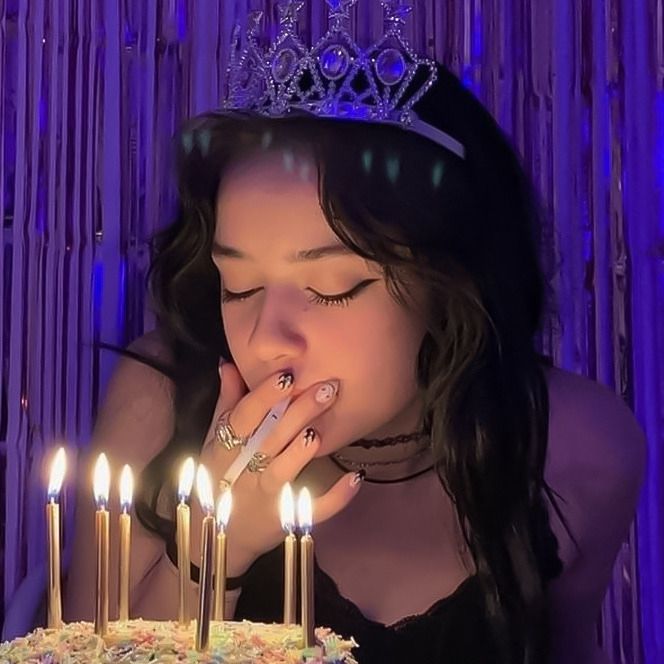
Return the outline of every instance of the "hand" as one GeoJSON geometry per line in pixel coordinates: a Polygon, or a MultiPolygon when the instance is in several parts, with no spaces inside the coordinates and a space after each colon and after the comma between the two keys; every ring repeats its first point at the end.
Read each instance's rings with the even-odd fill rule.
{"type": "MultiPolygon", "coordinates": [[[[315,455],[320,446],[320,434],[309,423],[333,405],[338,392],[338,381],[325,381],[311,386],[292,400],[280,420],[262,442],[258,450],[269,457],[270,462],[263,472],[250,472],[245,469],[233,485],[233,508],[228,528],[228,568],[230,576],[237,576],[244,572],[257,557],[276,546],[284,536],[279,519],[279,495],[284,484],[293,481],[315,455]]],[[[239,446],[230,451],[214,439],[217,420],[225,413],[235,433],[241,437],[247,437],[253,433],[272,407],[290,395],[295,390],[292,374],[280,372],[269,377],[253,391],[248,391],[236,367],[231,363],[223,363],[220,368],[221,390],[207,438],[200,459],[212,476],[213,486],[217,488],[226,471],[243,448],[239,446]]],[[[327,492],[313,500],[314,523],[325,521],[346,507],[359,490],[359,482],[356,473],[348,473],[341,478],[327,492]]]]}

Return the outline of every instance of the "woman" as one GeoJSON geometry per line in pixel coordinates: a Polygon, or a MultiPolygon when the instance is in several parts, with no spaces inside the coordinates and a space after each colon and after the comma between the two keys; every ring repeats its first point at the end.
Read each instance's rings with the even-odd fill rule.
{"type": "MultiPolygon", "coordinates": [[[[308,486],[315,497],[316,621],[359,641],[358,662],[606,662],[595,645],[594,625],[617,552],[632,519],[643,473],[644,437],[627,407],[604,387],[554,368],[534,350],[534,338],[544,313],[546,284],[538,260],[538,208],[517,159],[491,117],[451,74],[439,66],[437,82],[416,105],[418,116],[464,146],[463,156],[414,133],[383,124],[298,116],[270,120],[256,113],[215,113],[196,118],[183,132],[179,171],[180,214],[159,239],[150,277],[159,328],[134,343],[113,377],[99,418],[89,459],[105,449],[116,469],[129,462],[140,475],[132,582],[133,614],[162,620],[175,617],[177,588],[173,556],[175,472],[189,453],[206,465],[218,485],[240,450],[219,443],[249,436],[272,407],[289,395],[291,402],[251,469],[243,472],[233,486],[234,507],[229,530],[230,609],[238,619],[281,620],[279,492],[285,482],[308,486]]],[[[85,494],[79,504],[77,543],[66,602],[69,618],[91,617],[91,594],[76,591],[92,581],[92,565],[83,545],[92,526],[92,503],[85,494]]],[[[193,570],[192,606],[198,570],[193,570]]]]}

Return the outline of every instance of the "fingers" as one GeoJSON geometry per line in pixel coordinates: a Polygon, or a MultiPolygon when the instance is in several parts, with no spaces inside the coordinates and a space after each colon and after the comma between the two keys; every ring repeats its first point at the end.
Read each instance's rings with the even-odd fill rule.
{"type": "Polygon", "coordinates": [[[247,387],[234,363],[230,362],[222,361],[219,366],[220,384],[220,391],[217,405],[217,409],[221,414],[234,407],[238,402],[247,392],[247,387]]]}
{"type": "MultiPolygon", "coordinates": [[[[261,474],[260,483],[265,492],[273,494],[280,492],[284,484],[292,482],[314,457],[321,443],[319,435],[312,427],[307,427],[286,448],[281,454],[274,458],[266,470],[261,474]]],[[[340,478],[328,492],[314,501],[314,522],[321,522],[330,518],[345,508],[358,493],[364,476],[364,470],[356,473],[347,473],[340,478]]]]}
{"type": "Polygon", "coordinates": [[[348,473],[342,476],[332,487],[329,491],[313,501],[313,515],[314,523],[320,523],[325,521],[334,516],[348,506],[359,492],[364,474],[361,470],[359,473],[348,473]]]}
{"type": "MultiPolygon", "coordinates": [[[[270,409],[292,392],[294,378],[292,372],[286,370],[271,375],[253,390],[245,394],[237,401],[233,402],[231,398],[226,399],[224,380],[227,374],[222,374],[222,395],[220,399],[224,404],[224,408],[219,411],[219,415],[232,409],[232,412],[229,417],[229,422],[237,435],[241,437],[250,436],[264,418],[270,409]]],[[[233,391],[234,387],[232,385],[229,391],[233,391]]],[[[223,365],[222,370],[227,366],[223,365]]],[[[239,374],[234,367],[235,372],[239,374]]]]}
{"type": "Polygon", "coordinates": [[[313,427],[307,427],[287,446],[283,452],[273,459],[269,466],[262,474],[261,483],[265,491],[275,493],[281,490],[284,484],[293,480],[314,457],[320,445],[319,436],[313,427]]]}
{"type": "Polygon", "coordinates": [[[277,456],[281,451],[285,449],[294,438],[298,436],[308,424],[332,406],[336,400],[339,390],[339,382],[335,380],[329,380],[313,385],[300,395],[291,403],[285,413],[265,439],[260,447],[261,452],[273,457],[277,456]]]}
{"type": "Polygon", "coordinates": [[[233,363],[221,360],[219,365],[220,387],[217,401],[206,439],[206,445],[211,442],[214,437],[215,429],[217,423],[221,415],[231,409],[248,391],[246,386],[239,372],[233,363]]]}

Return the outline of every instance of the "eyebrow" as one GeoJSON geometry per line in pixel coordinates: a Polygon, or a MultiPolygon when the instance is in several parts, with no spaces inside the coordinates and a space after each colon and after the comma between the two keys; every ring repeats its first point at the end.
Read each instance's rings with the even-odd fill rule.
{"type": "MultiPolygon", "coordinates": [[[[286,262],[291,263],[298,263],[309,262],[332,256],[339,256],[350,255],[357,256],[357,254],[343,244],[333,244],[302,250],[297,252],[286,257],[286,262]]],[[[253,258],[238,249],[228,246],[213,241],[212,255],[219,258],[224,257],[228,258],[253,260],[253,258]]]]}

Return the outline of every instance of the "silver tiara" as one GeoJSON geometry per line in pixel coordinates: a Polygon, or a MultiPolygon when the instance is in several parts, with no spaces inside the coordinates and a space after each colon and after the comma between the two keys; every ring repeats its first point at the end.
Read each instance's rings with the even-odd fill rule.
{"type": "Polygon", "coordinates": [[[403,0],[380,0],[384,17],[384,34],[369,49],[361,50],[349,33],[350,10],[357,0],[325,0],[329,8],[327,33],[310,49],[302,41],[297,32],[297,16],[304,4],[303,0],[283,0],[278,4],[279,24],[276,39],[266,47],[259,46],[259,32],[263,12],[255,11],[249,14],[246,34],[242,35],[239,24],[234,27],[227,75],[228,91],[221,109],[234,111],[251,110],[270,117],[284,117],[296,111],[304,111],[319,117],[355,120],[396,125],[426,137],[462,158],[466,157],[464,146],[446,133],[420,119],[413,107],[436,81],[436,65],[434,61],[420,57],[410,48],[402,33],[406,18],[413,8],[403,0]]]}

